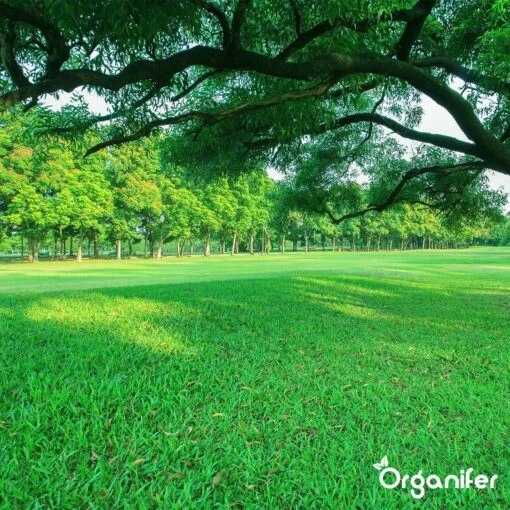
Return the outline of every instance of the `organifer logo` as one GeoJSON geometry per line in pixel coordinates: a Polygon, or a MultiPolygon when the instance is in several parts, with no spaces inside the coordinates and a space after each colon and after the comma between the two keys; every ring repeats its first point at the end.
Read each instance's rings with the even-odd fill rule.
{"type": "Polygon", "coordinates": [[[384,456],[380,462],[372,465],[379,473],[379,481],[382,486],[387,489],[394,489],[398,487],[410,489],[411,496],[416,499],[420,499],[424,497],[425,493],[425,489],[447,489],[451,488],[460,489],[467,489],[474,488],[482,490],[485,489],[493,489],[498,475],[493,475],[489,478],[486,474],[480,474],[472,479],[473,468],[469,468],[465,470],[460,470],[459,475],[448,475],[443,479],[434,473],[424,477],[421,470],[417,473],[412,475],[407,474],[403,475],[395,468],[389,466],[388,457],[384,456]]]}

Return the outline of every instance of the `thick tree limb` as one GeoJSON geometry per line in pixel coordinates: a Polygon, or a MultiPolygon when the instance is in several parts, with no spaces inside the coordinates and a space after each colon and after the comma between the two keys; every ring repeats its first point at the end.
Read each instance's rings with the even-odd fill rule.
{"type": "MultiPolygon", "coordinates": [[[[232,57],[219,50],[201,47],[196,47],[188,51],[188,58],[195,58],[200,65],[205,65],[208,58],[222,59],[226,67],[251,67],[263,73],[304,79],[319,75],[328,75],[327,81],[336,76],[327,88],[345,76],[356,73],[371,73],[397,77],[403,79],[436,101],[450,112],[466,135],[477,146],[475,155],[473,145],[440,136],[421,135],[431,143],[439,143],[447,148],[484,158],[494,169],[510,174],[510,150],[494,137],[486,131],[469,104],[461,95],[445,86],[427,73],[406,63],[385,57],[369,55],[353,55],[331,54],[319,60],[299,64],[280,62],[247,52],[232,57]]],[[[118,75],[106,77],[100,73],[94,73],[92,81],[113,87],[135,78],[131,75],[140,72],[139,67],[152,70],[152,63],[145,61],[134,63],[132,69],[127,69],[118,75]]],[[[278,97],[253,103],[253,109],[286,102],[291,97],[296,97],[295,92],[278,97]]],[[[351,118],[350,122],[369,120],[363,113],[351,118]]],[[[235,108],[229,111],[229,117],[249,110],[235,108]]],[[[405,131],[397,125],[390,123],[390,129],[405,131]]],[[[179,61],[172,60],[172,66],[186,65],[179,61]]],[[[75,76],[78,71],[68,71],[75,76]]],[[[163,65],[157,66],[158,72],[163,65]]]]}
{"type": "Polygon", "coordinates": [[[232,28],[231,45],[233,52],[239,52],[241,48],[241,30],[243,25],[247,10],[251,4],[251,0],[239,0],[236,8],[233,15],[232,28]]]}
{"type": "Polygon", "coordinates": [[[7,21],[5,33],[0,34],[0,53],[2,62],[13,82],[18,87],[23,87],[30,86],[30,83],[23,71],[16,61],[15,56],[14,47],[16,36],[15,27],[13,21],[7,21]]]}
{"type": "Polygon", "coordinates": [[[293,16],[296,35],[298,37],[302,36],[301,35],[301,26],[302,20],[300,12],[296,2],[296,0],[289,0],[293,16]]]}
{"type": "Polygon", "coordinates": [[[42,33],[46,40],[49,51],[46,66],[46,77],[54,76],[61,68],[64,62],[69,58],[70,53],[65,39],[56,26],[35,14],[10,5],[0,1],[0,17],[16,22],[20,22],[29,25],[38,30],[42,33]]]}
{"type": "Polygon", "coordinates": [[[437,2],[437,0],[419,0],[412,10],[416,13],[415,17],[407,22],[406,26],[403,33],[396,46],[396,55],[399,60],[408,61],[412,47],[416,41],[428,16],[437,2]]]}

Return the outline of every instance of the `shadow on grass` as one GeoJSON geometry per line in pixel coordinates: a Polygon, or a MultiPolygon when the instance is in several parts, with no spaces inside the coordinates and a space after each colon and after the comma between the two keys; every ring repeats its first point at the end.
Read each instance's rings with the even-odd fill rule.
{"type": "Polygon", "coordinates": [[[493,492],[435,491],[426,497],[430,508],[457,505],[505,507],[509,501],[508,474],[508,366],[509,296],[497,282],[481,290],[463,283],[349,276],[302,276],[112,289],[0,297],[1,359],[0,442],[0,498],[17,505],[77,508],[92,504],[102,507],[228,507],[232,505],[267,508],[400,508],[414,506],[408,492],[382,490],[372,465],[385,455],[403,472],[454,473],[471,465],[479,472],[500,473],[500,486],[493,492]]]}

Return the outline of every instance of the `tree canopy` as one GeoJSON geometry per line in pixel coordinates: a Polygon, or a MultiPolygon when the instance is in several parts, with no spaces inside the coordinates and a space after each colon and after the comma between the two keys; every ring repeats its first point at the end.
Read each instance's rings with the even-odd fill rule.
{"type": "Polygon", "coordinates": [[[144,2],[113,0],[74,2],[66,0],[0,0],[1,88],[0,104],[4,109],[29,110],[49,94],[73,92],[74,96],[56,117],[46,119],[60,134],[96,129],[103,139],[89,147],[90,154],[108,146],[130,142],[165,127],[168,155],[176,165],[241,169],[264,165],[282,169],[300,179],[323,198],[316,205],[338,222],[347,219],[334,201],[339,185],[346,194],[362,169],[372,184],[370,201],[355,214],[383,210],[396,202],[423,203],[442,208],[457,208],[465,195],[482,186],[486,168],[510,175],[510,4],[508,0],[355,0],[281,0],[179,0],[144,2]],[[425,94],[445,109],[463,132],[467,140],[417,130],[423,112],[419,100],[425,94]],[[103,97],[112,111],[102,117],[89,112],[80,91],[86,89],[103,97]],[[416,144],[411,156],[400,138],[411,140],[416,144]]]}

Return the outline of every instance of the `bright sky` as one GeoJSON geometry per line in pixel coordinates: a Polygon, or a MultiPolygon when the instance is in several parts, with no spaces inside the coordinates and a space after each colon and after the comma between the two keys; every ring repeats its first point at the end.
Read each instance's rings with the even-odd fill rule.
{"type": "MultiPolygon", "coordinates": [[[[468,140],[459,127],[447,111],[432,100],[426,96],[422,96],[422,105],[424,112],[420,126],[417,129],[428,132],[452,136],[462,140],[468,140]]],[[[508,197],[505,212],[510,211],[510,177],[497,172],[489,171],[489,178],[490,186],[494,189],[502,188],[508,197]]],[[[88,99],[89,105],[92,112],[98,114],[104,114],[108,113],[107,106],[103,99],[94,94],[84,93],[83,95],[88,99]]],[[[49,98],[45,103],[52,106],[60,106],[68,102],[71,97],[71,94],[61,94],[60,100],[49,98]]],[[[282,177],[278,175],[271,175],[276,178],[282,177]]]]}
{"type": "MultiPolygon", "coordinates": [[[[456,123],[445,109],[426,96],[422,97],[422,106],[424,110],[424,114],[419,129],[423,131],[453,136],[459,139],[467,141],[468,140],[464,134],[456,123]]],[[[510,194],[510,176],[497,172],[489,171],[489,180],[490,184],[493,189],[503,188],[508,197],[510,194]]],[[[510,210],[510,202],[507,197],[506,213],[510,210]]]]}

